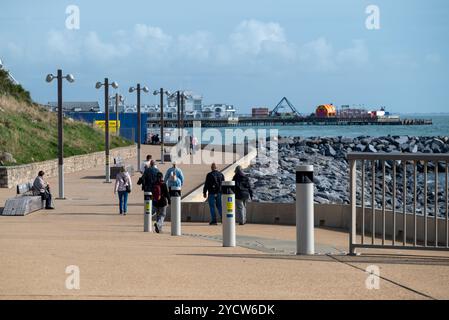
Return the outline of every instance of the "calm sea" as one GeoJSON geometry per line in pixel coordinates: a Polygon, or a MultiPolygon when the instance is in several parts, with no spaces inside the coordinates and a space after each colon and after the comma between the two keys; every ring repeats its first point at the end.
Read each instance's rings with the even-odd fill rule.
{"type": "Polygon", "coordinates": [[[418,119],[416,118],[432,119],[433,123],[432,125],[397,126],[393,125],[382,126],[374,125],[352,126],[353,125],[343,126],[287,126],[278,128],[280,136],[299,136],[303,137],[318,136],[340,136],[355,137],[363,135],[368,136],[402,135],[417,136],[449,136],[449,115],[404,115],[400,117],[403,119],[418,119]]]}
{"type": "MultiPolygon", "coordinates": [[[[414,136],[449,136],[449,114],[439,115],[433,114],[425,115],[421,114],[417,115],[408,114],[406,115],[401,115],[401,119],[414,119],[419,118],[428,119],[432,119],[433,125],[413,125],[415,126],[389,125],[382,126],[376,125],[342,125],[338,126],[328,125],[309,125],[287,126],[262,126],[252,127],[254,129],[277,129],[280,136],[296,137],[294,136],[306,137],[319,136],[323,137],[344,136],[348,137],[367,136],[405,135],[414,136]]],[[[226,128],[218,128],[223,135],[226,128]]],[[[207,140],[203,133],[203,143],[207,140]]],[[[251,127],[242,127],[243,131],[251,127]]],[[[239,142],[239,138],[236,138],[237,142],[239,142]]],[[[189,133],[192,130],[188,129],[189,133]]]]}

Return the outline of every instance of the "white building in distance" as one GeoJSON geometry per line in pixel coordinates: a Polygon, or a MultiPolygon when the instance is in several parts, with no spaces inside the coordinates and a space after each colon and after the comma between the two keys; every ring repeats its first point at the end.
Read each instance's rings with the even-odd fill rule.
{"type": "MultiPolygon", "coordinates": [[[[225,104],[217,104],[203,105],[202,101],[203,97],[190,91],[185,91],[186,97],[184,105],[185,114],[184,118],[187,119],[225,118],[234,117],[235,113],[235,109],[233,105],[225,104]]],[[[177,96],[175,92],[174,94],[167,98],[168,102],[164,107],[164,119],[177,119],[177,96]]],[[[150,118],[160,118],[160,105],[144,105],[140,107],[142,113],[148,113],[150,118]]],[[[130,112],[132,113],[137,112],[137,107],[135,106],[127,106],[124,108],[125,112],[130,112]]]]}

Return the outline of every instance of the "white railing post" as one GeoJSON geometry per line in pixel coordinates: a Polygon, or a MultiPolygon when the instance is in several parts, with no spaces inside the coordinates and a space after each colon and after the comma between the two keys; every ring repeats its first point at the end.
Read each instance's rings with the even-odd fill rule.
{"type": "Polygon", "coordinates": [[[357,211],[356,213],[357,208],[356,203],[357,199],[356,190],[357,175],[356,166],[357,160],[350,160],[350,187],[351,217],[350,222],[349,245],[349,250],[351,255],[356,254],[355,249],[353,245],[356,241],[356,223],[357,211]]]}
{"type": "Polygon", "coordinates": [[[296,168],[296,218],[297,248],[296,255],[312,255],[315,253],[314,238],[314,194],[313,171],[313,165],[303,165],[296,168]]]}

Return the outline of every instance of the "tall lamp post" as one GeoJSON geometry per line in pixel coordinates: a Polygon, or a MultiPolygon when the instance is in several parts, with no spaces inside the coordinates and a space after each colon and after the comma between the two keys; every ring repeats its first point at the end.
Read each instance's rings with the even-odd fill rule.
{"type": "Polygon", "coordinates": [[[184,122],[185,104],[185,99],[190,98],[191,98],[191,95],[187,94],[183,91],[178,90],[176,93],[177,101],[177,118],[178,138],[178,142],[182,140],[181,139],[183,135],[184,122]]]}
{"type": "Polygon", "coordinates": [[[58,165],[59,173],[58,171],[59,179],[59,199],[65,199],[64,190],[64,175],[63,140],[63,119],[62,96],[62,80],[65,79],[73,84],[74,80],[73,75],[69,74],[65,76],[62,75],[62,69],[57,69],[57,75],[49,74],[47,75],[46,80],[49,84],[53,79],[57,79],[58,97],[58,165]]]}
{"type": "Polygon", "coordinates": [[[159,94],[160,96],[160,124],[161,144],[161,164],[164,164],[164,107],[163,109],[164,103],[164,94],[168,96],[170,96],[170,92],[168,91],[163,91],[165,90],[161,87],[159,91],[155,90],[153,93],[155,96],[159,94]]]}
{"type": "Polygon", "coordinates": [[[181,93],[178,89],[177,94],[177,125],[178,139],[178,143],[181,139],[181,128],[180,130],[181,122],[181,113],[180,109],[181,101],[181,93]]]}
{"type": "Polygon", "coordinates": [[[128,92],[133,93],[135,90],[137,93],[137,170],[140,170],[141,162],[141,156],[140,152],[141,148],[141,111],[140,98],[141,90],[148,94],[149,90],[148,87],[144,86],[142,88],[140,83],[138,83],[136,87],[130,87],[128,92]]]}
{"type": "Polygon", "coordinates": [[[100,89],[103,85],[105,89],[104,95],[105,99],[104,100],[105,104],[104,109],[105,107],[105,168],[106,184],[111,182],[110,177],[110,173],[109,144],[109,86],[112,86],[112,88],[117,89],[119,85],[115,81],[109,84],[109,79],[105,78],[103,83],[99,82],[95,84],[96,89],[100,89]]]}
{"type": "Polygon", "coordinates": [[[120,135],[119,128],[119,101],[123,101],[123,96],[116,93],[115,98],[115,104],[116,122],[116,136],[118,136],[120,135]]]}
{"type": "MultiPolygon", "coordinates": [[[[181,139],[184,139],[184,135],[185,117],[185,100],[192,97],[190,94],[186,94],[186,92],[182,91],[180,94],[180,99],[181,103],[180,108],[180,112],[181,120],[180,118],[181,130],[181,139]]],[[[188,149],[188,146],[187,147],[188,149]]]]}

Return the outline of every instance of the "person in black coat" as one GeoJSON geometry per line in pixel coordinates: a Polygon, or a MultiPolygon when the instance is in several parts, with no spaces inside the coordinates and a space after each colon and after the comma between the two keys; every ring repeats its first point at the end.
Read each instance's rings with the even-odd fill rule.
{"type": "Polygon", "coordinates": [[[157,179],[154,184],[152,193],[153,197],[153,203],[156,210],[157,218],[156,216],[156,221],[154,224],[155,231],[158,233],[162,232],[163,225],[166,215],[166,209],[169,204],[171,204],[171,201],[168,188],[166,184],[163,179],[163,175],[160,171],[157,174],[157,179]]]}
{"type": "Polygon", "coordinates": [[[239,225],[244,225],[246,222],[246,205],[248,200],[253,198],[253,193],[249,179],[242,170],[241,166],[237,166],[235,170],[235,174],[232,181],[235,181],[235,189],[236,209],[236,213],[239,220],[239,225]]]}

